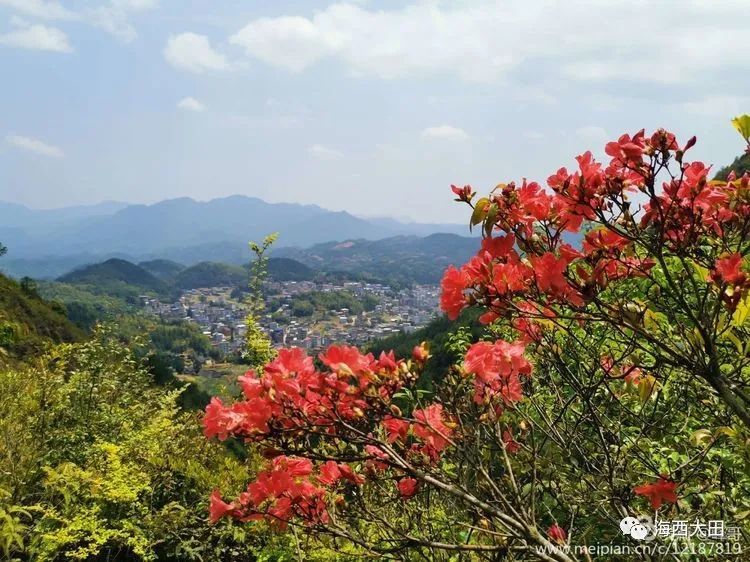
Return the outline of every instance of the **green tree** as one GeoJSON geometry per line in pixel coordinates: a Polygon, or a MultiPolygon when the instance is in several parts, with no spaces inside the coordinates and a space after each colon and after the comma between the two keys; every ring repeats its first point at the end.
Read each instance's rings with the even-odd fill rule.
{"type": "Polygon", "coordinates": [[[207,560],[277,560],[290,553],[290,537],[270,535],[263,524],[240,530],[226,525],[210,526],[207,521],[206,498],[215,487],[223,486],[242,491],[241,473],[258,463],[253,453],[242,461],[227,448],[204,442],[197,414],[184,412],[176,405],[180,392],[155,385],[146,364],[138,359],[137,341],[128,349],[112,331],[100,327],[89,342],[56,346],[27,365],[0,370],[0,557],[4,560],[89,560],[94,561],[207,560]]]}
{"type": "Polygon", "coordinates": [[[275,353],[270,340],[260,327],[259,321],[265,309],[265,305],[263,288],[268,274],[268,258],[266,253],[279,236],[275,233],[265,237],[261,243],[251,242],[249,246],[255,257],[250,267],[249,294],[246,300],[248,307],[248,313],[246,319],[246,346],[244,358],[253,367],[260,368],[274,357],[275,353]]]}

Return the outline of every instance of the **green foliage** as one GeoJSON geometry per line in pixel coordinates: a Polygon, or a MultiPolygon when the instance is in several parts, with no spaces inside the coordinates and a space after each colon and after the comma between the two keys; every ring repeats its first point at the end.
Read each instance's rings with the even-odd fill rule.
{"type": "Polygon", "coordinates": [[[107,330],[98,330],[93,340],[80,344],[65,344],[52,349],[29,365],[0,371],[0,491],[0,549],[5,559],[58,560],[224,560],[289,559],[289,538],[270,535],[263,525],[239,528],[226,524],[211,526],[206,522],[206,500],[213,488],[242,489],[244,476],[258,461],[253,457],[241,462],[223,446],[203,440],[197,416],[181,411],[176,403],[179,392],[153,385],[153,377],[132,351],[123,347],[120,340],[107,330]]]}
{"type": "Polygon", "coordinates": [[[158,322],[151,325],[153,326],[148,332],[150,340],[157,351],[168,352],[179,354],[190,351],[208,356],[213,351],[210,342],[207,336],[202,333],[197,325],[192,323],[182,322],[164,323],[158,322]]]}
{"type": "MultiPolygon", "coordinates": [[[[136,309],[135,304],[127,304],[126,299],[113,295],[107,295],[100,292],[92,292],[88,286],[56,282],[39,282],[37,291],[47,300],[61,303],[64,307],[70,321],[87,332],[91,332],[97,323],[112,321],[120,318],[124,315],[133,313],[136,309]]],[[[109,285],[95,290],[100,291],[112,287],[109,285]]]]}
{"type": "Polygon", "coordinates": [[[140,262],[139,261],[138,266],[144,269],[159,279],[166,281],[173,281],[178,274],[186,268],[184,265],[167,259],[156,259],[148,261],[140,262]]]}
{"type": "Polygon", "coordinates": [[[316,274],[314,270],[301,262],[288,258],[268,258],[267,265],[268,277],[278,282],[289,281],[298,281],[313,280],[316,274]]]}
{"type": "Polygon", "coordinates": [[[244,358],[253,368],[260,368],[272,359],[275,355],[270,339],[261,329],[258,319],[264,310],[265,304],[263,286],[268,274],[268,258],[265,254],[278,237],[277,233],[266,236],[261,244],[250,242],[249,247],[256,257],[250,266],[249,295],[247,299],[249,310],[246,319],[247,332],[244,358]]]}
{"type": "Polygon", "coordinates": [[[245,268],[238,266],[215,262],[202,262],[185,269],[179,272],[173,281],[178,289],[190,289],[212,287],[233,287],[245,284],[248,278],[248,273],[245,268]]]}
{"type": "Polygon", "coordinates": [[[350,240],[342,243],[334,242],[318,244],[306,249],[288,248],[281,250],[285,257],[290,257],[311,267],[324,270],[327,275],[337,275],[337,271],[355,275],[355,280],[362,279],[377,282],[384,282],[392,286],[412,283],[434,284],[439,282],[446,267],[452,263],[464,263],[476,251],[477,239],[449,234],[433,234],[425,237],[407,236],[398,236],[375,241],[361,240],[350,240]]]}
{"type": "Polygon", "coordinates": [[[746,143],[750,144],[750,115],[745,114],[736,117],[731,121],[733,126],[740,134],[746,143]]]}
{"type": "Polygon", "coordinates": [[[382,351],[394,350],[397,357],[410,357],[414,347],[425,341],[430,349],[431,355],[419,380],[419,388],[426,389],[432,389],[434,385],[441,382],[452,365],[462,357],[465,346],[470,342],[478,341],[484,335],[484,330],[477,320],[481,312],[474,309],[468,309],[462,313],[458,320],[453,322],[442,316],[436,318],[424,327],[408,334],[400,333],[372,342],[367,349],[377,356],[382,351]]]}
{"type": "Polygon", "coordinates": [[[125,260],[117,259],[111,259],[104,262],[82,267],[60,277],[58,281],[85,287],[94,294],[120,298],[130,303],[137,303],[138,297],[144,294],[168,296],[173,296],[174,292],[170,286],[141,267],[125,260]]]}
{"type": "Polygon", "coordinates": [[[39,297],[35,291],[30,291],[14,280],[0,274],[0,347],[15,356],[22,357],[39,352],[47,342],[71,342],[81,340],[84,334],[66,318],[63,310],[39,297]]]}

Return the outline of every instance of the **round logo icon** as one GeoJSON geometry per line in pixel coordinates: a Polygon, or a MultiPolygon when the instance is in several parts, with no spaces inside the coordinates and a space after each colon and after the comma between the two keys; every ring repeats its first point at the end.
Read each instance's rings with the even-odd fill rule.
{"type": "Polygon", "coordinates": [[[656,528],[649,516],[643,516],[638,518],[627,516],[620,521],[620,528],[623,534],[631,537],[639,541],[650,541],[656,538],[657,533],[656,528]]]}

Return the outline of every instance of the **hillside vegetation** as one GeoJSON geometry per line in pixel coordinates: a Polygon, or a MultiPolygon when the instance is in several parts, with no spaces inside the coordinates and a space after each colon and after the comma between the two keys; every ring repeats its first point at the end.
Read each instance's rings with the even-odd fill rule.
{"type": "Polygon", "coordinates": [[[319,244],[306,249],[296,248],[279,248],[277,255],[295,259],[313,268],[328,272],[343,271],[392,282],[397,282],[431,284],[438,283],[445,268],[451,264],[463,263],[476,251],[477,239],[451,234],[434,234],[423,238],[415,236],[400,236],[374,241],[360,239],[319,244]]]}
{"type": "Polygon", "coordinates": [[[178,273],[174,280],[174,285],[180,289],[190,289],[212,287],[234,287],[247,284],[248,280],[248,272],[244,267],[216,262],[202,262],[185,269],[178,273]]]}
{"type": "Polygon", "coordinates": [[[0,274],[0,348],[13,356],[22,356],[38,352],[46,343],[74,342],[83,339],[83,332],[69,321],[62,306],[43,300],[32,286],[22,284],[0,274]]]}
{"type": "Polygon", "coordinates": [[[734,171],[737,177],[741,177],[745,173],[750,171],[750,153],[746,153],[736,158],[731,164],[720,169],[714,178],[725,182],[731,172],[734,171]]]}
{"type": "Polygon", "coordinates": [[[113,258],[103,262],[86,266],[72,271],[58,278],[60,282],[82,286],[86,286],[92,293],[119,297],[132,302],[141,294],[169,295],[171,291],[170,285],[156,277],[140,266],[125,260],[113,258]]]}
{"type": "MultiPolygon", "coordinates": [[[[62,304],[70,321],[85,331],[90,332],[97,323],[115,321],[124,315],[135,311],[135,303],[129,303],[120,286],[116,286],[118,295],[110,295],[93,292],[91,286],[57,282],[39,282],[38,287],[39,293],[46,299],[53,302],[62,304]]],[[[99,290],[94,286],[93,290],[99,290]]],[[[132,291],[127,291],[128,295],[132,291]]]]}
{"type": "Polygon", "coordinates": [[[288,281],[301,281],[312,280],[316,275],[316,271],[301,262],[288,258],[269,258],[267,265],[268,275],[273,280],[281,282],[288,281]]]}
{"type": "Polygon", "coordinates": [[[150,273],[154,276],[162,280],[171,280],[188,266],[166,259],[155,259],[153,260],[139,262],[137,265],[150,273]]]}

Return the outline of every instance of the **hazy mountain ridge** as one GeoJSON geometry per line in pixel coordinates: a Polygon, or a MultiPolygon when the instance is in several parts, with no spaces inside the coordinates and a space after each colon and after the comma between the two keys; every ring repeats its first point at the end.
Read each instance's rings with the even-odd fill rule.
{"type": "Polygon", "coordinates": [[[267,203],[254,197],[233,196],[202,202],[187,198],[170,199],[151,205],[129,205],[113,202],[97,205],[48,210],[33,210],[16,204],[0,203],[0,240],[10,249],[0,266],[4,272],[17,277],[54,278],[75,268],[113,258],[136,262],[166,259],[189,266],[202,261],[217,261],[236,264],[249,261],[248,241],[260,239],[272,232],[280,232],[276,248],[293,247],[305,248],[315,244],[352,239],[379,240],[394,236],[430,234],[436,232],[467,232],[464,227],[457,225],[403,223],[390,219],[363,219],[345,212],[330,211],[317,206],[288,203],[267,203]]]}
{"type": "Polygon", "coordinates": [[[439,282],[445,269],[451,264],[460,265],[467,261],[477,250],[479,246],[477,239],[445,233],[437,233],[425,237],[413,236],[397,236],[378,240],[352,239],[341,242],[329,242],[315,245],[308,248],[280,248],[273,254],[278,257],[288,257],[301,262],[313,268],[329,271],[341,271],[354,272],[375,277],[386,277],[406,282],[413,282],[430,284],[439,282]]]}

